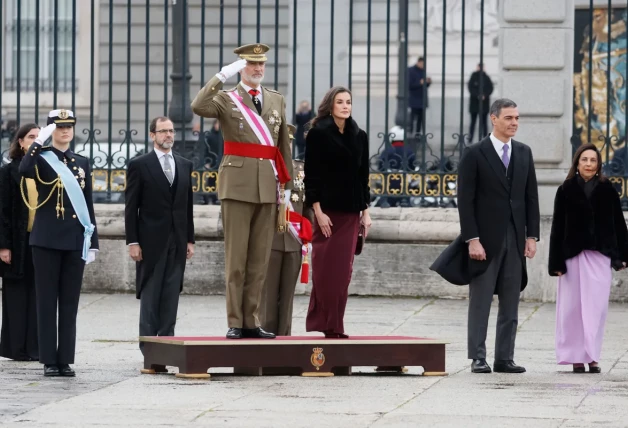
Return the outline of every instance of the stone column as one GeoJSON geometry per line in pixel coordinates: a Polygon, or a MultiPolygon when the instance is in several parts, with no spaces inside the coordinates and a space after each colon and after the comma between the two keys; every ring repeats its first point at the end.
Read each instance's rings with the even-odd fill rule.
{"type": "Polygon", "coordinates": [[[516,139],[528,144],[532,149],[536,164],[541,210],[541,214],[548,215],[552,213],[554,195],[559,184],[564,180],[571,156],[572,96],[574,9],[574,0],[504,0],[500,13],[500,34],[499,43],[501,75],[500,80],[501,96],[512,99],[518,104],[521,117],[520,126],[516,139]]]}

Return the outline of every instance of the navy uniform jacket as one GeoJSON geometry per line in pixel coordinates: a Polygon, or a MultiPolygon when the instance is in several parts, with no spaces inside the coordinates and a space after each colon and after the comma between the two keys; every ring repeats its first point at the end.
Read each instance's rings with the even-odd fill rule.
{"type": "MultiPolygon", "coordinates": [[[[30,237],[30,245],[51,249],[71,251],[82,251],[84,239],[84,228],[78,219],[65,189],[63,193],[63,199],[64,215],[57,218],[56,204],[58,188],[44,184],[40,181],[49,183],[57,179],[57,174],[40,154],[41,150],[54,152],[61,161],[65,161],[80,184],[84,182],[83,192],[87,205],[92,224],[96,227],[92,196],[92,177],[88,158],[73,153],[69,148],[65,153],[50,146],[44,148],[38,144],[32,144],[20,164],[19,171],[25,177],[35,179],[38,193],[38,205],[42,203],[52,192],[52,196],[44,205],[37,209],[30,237]],[[40,180],[36,176],[35,166],[37,168],[40,180]]],[[[91,239],[91,249],[99,249],[97,229],[95,229],[91,239]]]]}

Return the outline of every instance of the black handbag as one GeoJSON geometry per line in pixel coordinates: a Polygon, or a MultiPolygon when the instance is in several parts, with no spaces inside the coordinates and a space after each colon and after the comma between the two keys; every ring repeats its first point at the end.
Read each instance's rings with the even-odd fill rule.
{"type": "Polygon", "coordinates": [[[361,224],[360,227],[356,244],[355,255],[360,255],[363,249],[363,248],[365,241],[365,227],[361,224]]]}

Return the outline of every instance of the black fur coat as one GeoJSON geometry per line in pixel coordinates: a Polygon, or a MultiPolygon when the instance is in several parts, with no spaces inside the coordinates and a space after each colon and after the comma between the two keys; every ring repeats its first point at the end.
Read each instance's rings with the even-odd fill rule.
{"type": "Polygon", "coordinates": [[[328,116],[320,120],[313,128],[309,130],[306,137],[305,170],[305,203],[311,207],[314,203],[319,202],[323,211],[328,210],[344,212],[359,212],[368,208],[370,201],[369,178],[369,144],[366,132],[360,129],[355,121],[349,117],[346,123],[344,134],[341,134],[332,117],[328,116]]]}
{"type": "Polygon", "coordinates": [[[23,276],[26,251],[31,251],[27,239],[28,209],[22,199],[20,191],[20,184],[21,176],[18,170],[20,162],[19,160],[14,160],[8,164],[0,167],[0,249],[9,248],[12,253],[11,265],[8,265],[0,261],[0,275],[4,278],[19,279],[23,276]]]}
{"type": "Polygon", "coordinates": [[[566,260],[576,256],[584,250],[593,250],[610,257],[613,268],[617,269],[621,268],[623,262],[628,262],[628,231],[621,207],[620,201],[617,191],[609,180],[603,179],[598,181],[588,198],[578,176],[565,181],[558,189],[556,194],[550,240],[550,248],[548,268],[550,276],[556,276],[557,272],[566,273],[566,260]]]}

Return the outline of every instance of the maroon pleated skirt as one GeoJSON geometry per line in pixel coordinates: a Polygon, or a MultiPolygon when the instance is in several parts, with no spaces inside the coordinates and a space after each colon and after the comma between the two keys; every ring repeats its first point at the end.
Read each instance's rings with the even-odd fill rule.
{"type": "Polygon", "coordinates": [[[306,321],[306,331],[318,331],[326,333],[344,333],[344,325],[343,321],[348,295],[348,290],[351,279],[354,256],[359,229],[360,217],[359,213],[352,213],[325,211],[332,223],[332,234],[328,239],[324,236],[316,221],[314,223],[312,247],[312,276],[313,286],[306,321]]]}

